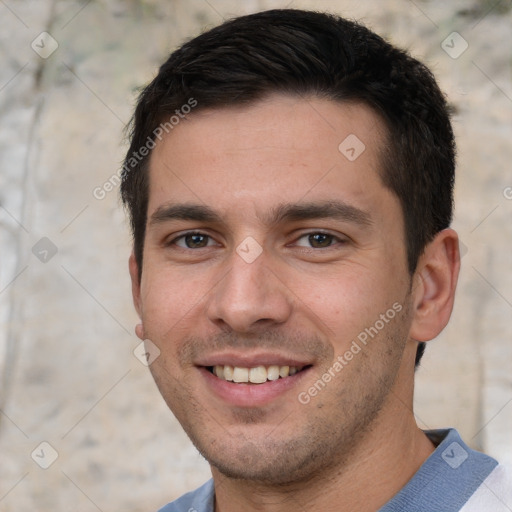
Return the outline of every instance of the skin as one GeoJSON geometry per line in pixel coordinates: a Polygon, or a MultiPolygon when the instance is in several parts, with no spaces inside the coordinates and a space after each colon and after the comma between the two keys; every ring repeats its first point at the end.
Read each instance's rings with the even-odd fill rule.
{"type": "Polygon", "coordinates": [[[164,398],[196,446],[210,463],[216,486],[216,511],[282,511],[308,509],[374,511],[403,487],[435,448],[415,423],[412,408],[416,343],[432,339],[445,327],[451,313],[459,266],[458,239],[453,229],[444,230],[427,246],[412,277],[407,270],[403,214],[397,197],[381,183],[378,154],[386,133],[380,118],[364,105],[341,104],[322,99],[273,95],[250,106],[200,111],[180,123],[153,151],[150,163],[150,192],[141,282],[133,255],[130,260],[134,302],[142,323],[135,329],[139,337],[155,344],[162,353],[149,367],[164,398]],[[251,366],[258,357],[280,357],[309,365],[285,390],[268,400],[249,395],[242,406],[217,393],[202,365],[224,358],[237,357],[251,366]],[[349,349],[359,333],[372,326],[396,303],[402,308],[306,405],[298,400],[299,393],[307,391],[349,349]],[[301,215],[276,217],[277,208],[304,205],[344,204],[343,215],[312,216],[311,209],[301,215]],[[359,157],[350,162],[337,148],[349,134],[356,134],[366,147],[359,157]],[[175,205],[208,207],[217,217],[209,219],[171,217],[175,205]],[[263,251],[249,264],[236,247],[263,251]],[[189,231],[202,233],[205,237],[182,237],[189,231]]]}

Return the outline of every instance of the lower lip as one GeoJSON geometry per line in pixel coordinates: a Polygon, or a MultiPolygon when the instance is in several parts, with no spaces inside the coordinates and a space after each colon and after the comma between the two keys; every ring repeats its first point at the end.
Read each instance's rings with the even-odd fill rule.
{"type": "Polygon", "coordinates": [[[310,369],[309,367],[292,376],[287,377],[259,384],[243,383],[236,383],[219,378],[212,373],[205,367],[198,368],[210,389],[220,398],[231,405],[241,407],[259,407],[267,404],[289,391],[299,383],[310,369]]]}

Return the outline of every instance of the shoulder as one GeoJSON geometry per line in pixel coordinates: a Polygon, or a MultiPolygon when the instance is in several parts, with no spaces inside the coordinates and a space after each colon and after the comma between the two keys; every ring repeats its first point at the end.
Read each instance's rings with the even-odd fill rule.
{"type": "MultiPolygon", "coordinates": [[[[496,460],[484,454],[471,449],[463,441],[455,429],[446,429],[425,432],[436,446],[435,450],[401,491],[394,496],[379,512],[431,511],[436,510],[468,512],[483,512],[490,511],[497,512],[503,510],[494,507],[491,501],[489,505],[481,505],[486,498],[489,503],[490,493],[497,492],[504,493],[500,490],[510,484],[510,480],[506,483],[508,476],[504,473],[496,460]],[[486,486],[487,481],[494,487],[495,491],[486,486]]],[[[510,512],[511,508],[503,508],[504,511],[510,512]]]]}
{"type": "Polygon", "coordinates": [[[503,465],[499,464],[494,469],[481,483],[467,502],[461,509],[460,512],[509,512],[512,508],[512,465],[503,465]]]}
{"type": "Polygon", "coordinates": [[[178,499],[168,504],[159,510],[158,512],[213,512],[214,490],[213,480],[210,480],[197,489],[182,496],[178,499]]]}

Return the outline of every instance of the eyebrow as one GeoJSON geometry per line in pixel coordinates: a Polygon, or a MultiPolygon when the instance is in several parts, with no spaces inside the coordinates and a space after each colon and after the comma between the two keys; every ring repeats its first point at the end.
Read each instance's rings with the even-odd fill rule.
{"type": "Polygon", "coordinates": [[[149,223],[150,225],[172,220],[185,220],[215,223],[221,223],[222,221],[221,217],[212,209],[204,205],[192,204],[164,204],[156,209],[149,219],[149,223]]]}
{"type": "MultiPolygon", "coordinates": [[[[272,209],[269,215],[262,219],[266,225],[274,225],[279,223],[312,219],[321,219],[330,218],[353,223],[363,226],[368,226],[374,223],[368,212],[341,201],[322,201],[324,202],[290,203],[282,204],[272,209]]],[[[195,221],[222,224],[223,220],[219,214],[208,206],[196,204],[164,204],[156,209],[149,219],[149,225],[157,224],[168,221],[175,220],[195,221]]]]}
{"type": "Polygon", "coordinates": [[[361,225],[369,226],[373,223],[370,214],[366,211],[341,201],[328,201],[324,202],[316,202],[293,204],[283,204],[272,210],[271,223],[277,223],[285,221],[296,221],[312,219],[332,218],[338,220],[346,221],[361,225]]]}

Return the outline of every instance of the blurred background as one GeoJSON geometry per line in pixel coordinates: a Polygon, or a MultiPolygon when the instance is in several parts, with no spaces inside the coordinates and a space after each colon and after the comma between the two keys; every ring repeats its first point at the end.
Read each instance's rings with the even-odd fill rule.
{"type": "Polygon", "coordinates": [[[24,510],[53,511],[151,511],[209,479],[209,470],[163,402],[145,365],[133,354],[139,343],[132,330],[137,320],[132,307],[127,265],[130,243],[128,225],[118,200],[117,171],[126,148],[122,131],[131,114],[138,88],[154,76],[158,66],[178,44],[229,17],[271,8],[291,7],[333,11],[362,22],[430,65],[456,112],[454,123],[459,150],[455,227],[462,236],[462,270],[452,322],[438,339],[430,342],[417,376],[416,405],[417,420],[423,428],[456,427],[471,446],[512,463],[512,153],[512,0],[378,0],[289,1],[267,0],[0,0],[0,512],[24,510]]]}

